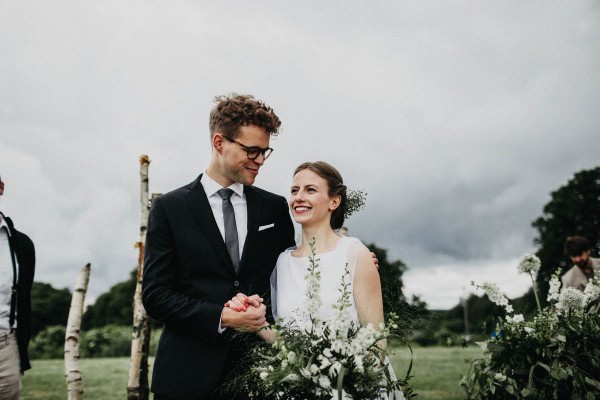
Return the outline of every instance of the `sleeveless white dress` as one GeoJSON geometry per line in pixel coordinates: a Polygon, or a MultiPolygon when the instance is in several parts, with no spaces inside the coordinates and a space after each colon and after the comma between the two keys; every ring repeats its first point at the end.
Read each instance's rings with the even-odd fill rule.
{"type": "MultiPolygon", "coordinates": [[[[272,306],[273,314],[276,319],[282,318],[286,321],[293,321],[296,327],[307,327],[311,323],[304,314],[305,307],[307,283],[305,277],[308,271],[309,263],[308,257],[296,257],[291,254],[294,248],[290,248],[281,254],[278,259],[275,270],[271,276],[272,306]]],[[[335,248],[329,251],[317,255],[318,269],[321,275],[320,282],[320,294],[322,303],[319,312],[320,319],[325,320],[335,312],[332,307],[340,297],[339,290],[347,263],[350,276],[348,290],[353,294],[353,282],[355,269],[359,251],[365,245],[357,238],[341,236],[335,248]]],[[[350,295],[351,304],[348,311],[351,320],[356,326],[360,325],[353,295],[350,295]]],[[[385,396],[381,399],[404,399],[402,392],[396,391],[393,395],[385,396]]],[[[393,379],[397,378],[386,356],[386,361],[393,379]]]]}

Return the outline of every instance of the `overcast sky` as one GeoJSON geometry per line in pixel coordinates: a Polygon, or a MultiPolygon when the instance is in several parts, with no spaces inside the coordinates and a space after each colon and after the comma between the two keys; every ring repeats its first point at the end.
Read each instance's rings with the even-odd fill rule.
{"type": "Polygon", "coordinates": [[[138,261],[134,246],[139,237],[139,155],[149,154],[151,192],[165,192],[191,182],[209,163],[208,115],[215,95],[233,92],[253,94],[273,107],[283,121],[282,132],[271,144],[275,151],[259,174],[256,185],[287,196],[294,168],[303,161],[327,160],[340,170],[348,186],[368,192],[366,208],[347,222],[351,235],[389,250],[391,260],[400,259],[410,267],[403,278],[407,294],[420,294],[431,308],[451,308],[470,290],[469,281],[495,280],[511,297],[523,293],[531,282],[515,272],[521,255],[535,251],[531,222],[539,216],[552,191],[565,184],[577,171],[600,165],[600,4],[596,1],[452,1],[205,2],[197,1],[1,1],[0,6],[0,172],[7,186],[0,207],[35,242],[37,251],[36,280],[71,289],[78,271],[88,261],[93,265],[88,295],[93,298],[127,277],[138,261]]]}

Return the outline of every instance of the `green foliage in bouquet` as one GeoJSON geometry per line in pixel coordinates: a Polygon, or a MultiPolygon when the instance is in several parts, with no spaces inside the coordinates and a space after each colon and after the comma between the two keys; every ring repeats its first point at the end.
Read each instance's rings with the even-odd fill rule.
{"type": "MultiPolygon", "coordinates": [[[[600,398],[600,316],[597,312],[600,287],[596,281],[591,280],[583,293],[571,287],[561,289],[558,271],[551,279],[547,307],[539,310],[529,321],[519,314],[498,319],[495,338],[480,343],[485,353],[483,358],[473,360],[468,373],[461,381],[469,399],[583,399],[588,400],[600,398]]],[[[506,307],[507,315],[513,311],[506,299],[493,284],[485,283],[481,286],[495,303],[506,307]]],[[[519,270],[530,274],[534,280],[539,266],[537,257],[523,259],[519,270]],[[532,268],[527,268],[528,261],[532,268]]]]}
{"type": "Polygon", "coordinates": [[[276,331],[276,342],[271,345],[265,343],[256,347],[249,357],[247,368],[250,372],[237,382],[252,399],[330,399],[334,398],[379,399],[383,393],[390,393],[403,387],[405,398],[413,397],[412,391],[406,386],[410,371],[409,367],[406,379],[397,382],[391,378],[387,363],[384,359],[385,353],[379,346],[380,341],[389,338],[398,327],[394,320],[389,320],[387,326],[383,324],[377,329],[370,325],[363,327],[354,326],[347,312],[351,304],[348,279],[348,269],[339,290],[341,295],[334,306],[335,313],[324,322],[319,319],[318,312],[321,302],[319,293],[320,287],[320,275],[313,241],[311,245],[312,254],[309,259],[310,265],[306,276],[307,284],[307,315],[310,325],[305,327],[299,327],[292,321],[280,321],[271,327],[276,331]]]}

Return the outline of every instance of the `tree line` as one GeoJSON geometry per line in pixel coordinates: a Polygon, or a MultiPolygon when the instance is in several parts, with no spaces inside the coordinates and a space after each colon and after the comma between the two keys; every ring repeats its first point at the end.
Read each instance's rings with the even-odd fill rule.
{"type": "MultiPolygon", "coordinates": [[[[533,242],[538,248],[536,255],[542,260],[542,266],[538,275],[537,283],[544,301],[550,277],[557,268],[565,270],[571,266],[563,251],[563,243],[566,236],[579,235],[587,237],[592,248],[592,255],[597,256],[600,251],[600,167],[578,172],[563,186],[552,192],[550,201],[544,206],[542,215],[531,223],[538,233],[533,242]]],[[[388,260],[387,250],[370,243],[369,248],[376,254],[379,261],[385,313],[394,312],[401,315],[404,331],[416,333],[401,340],[414,340],[423,344],[444,344],[457,341],[465,331],[464,309],[466,305],[472,333],[486,335],[492,330],[495,317],[503,315],[503,309],[490,302],[485,296],[472,295],[448,311],[432,311],[427,309],[427,305],[417,296],[407,300],[403,290],[402,276],[408,267],[400,260],[388,260]]],[[[96,333],[90,348],[100,348],[102,341],[110,341],[110,337],[126,336],[130,342],[130,334],[117,334],[114,327],[123,327],[123,333],[132,325],[132,304],[136,281],[135,268],[126,280],[115,285],[96,299],[95,303],[87,308],[82,319],[82,332],[109,327],[96,333]]],[[[60,336],[60,328],[53,328],[66,325],[71,298],[69,289],[57,289],[46,283],[34,282],[32,290],[32,332],[34,337],[41,331],[52,330],[44,333],[44,337],[60,336]]],[[[517,312],[527,314],[534,311],[535,303],[532,289],[519,298],[511,300],[517,312]]],[[[126,356],[130,348],[123,346],[126,356]]],[[[160,324],[154,323],[153,327],[158,329],[160,324]]],[[[62,346],[64,333],[59,342],[62,346]]]]}

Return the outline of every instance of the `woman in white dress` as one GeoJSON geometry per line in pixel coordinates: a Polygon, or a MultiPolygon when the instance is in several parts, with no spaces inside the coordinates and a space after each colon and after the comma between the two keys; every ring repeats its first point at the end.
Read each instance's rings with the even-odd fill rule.
{"type": "MultiPolygon", "coordinates": [[[[357,239],[341,235],[336,231],[342,227],[347,200],[346,189],[340,174],[333,166],[321,161],[303,163],[295,170],[289,202],[290,209],[293,217],[302,227],[302,241],[299,247],[289,249],[281,254],[271,278],[271,295],[273,314],[276,319],[282,318],[286,321],[293,321],[298,326],[305,326],[310,323],[306,315],[304,302],[307,283],[305,279],[312,251],[309,242],[314,241],[316,247],[315,252],[319,259],[321,306],[319,310],[320,319],[324,320],[334,312],[332,306],[339,298],[339,290],[347,263],[350,276],[350,298],[351,306],[348,310],[351,319],[356,325],[377,327],[384,321],[382,295],[379,274],[369,249],[357,239]]],[[[248,297],[243,294],[239,294],[228,303],[232,309],[243,310],[259,299],[257,295],[248,297]]],[[[264,329],[257,332],[260,337],[271,343],[275,341],[275,332],[271,329],[264,329]]],[[[394,399],[403,398],[401,392],[396,392],[394,399]]],[[[380,345],[384,351],[387,344],[383,340],[380,345]]]]}

